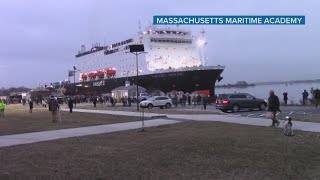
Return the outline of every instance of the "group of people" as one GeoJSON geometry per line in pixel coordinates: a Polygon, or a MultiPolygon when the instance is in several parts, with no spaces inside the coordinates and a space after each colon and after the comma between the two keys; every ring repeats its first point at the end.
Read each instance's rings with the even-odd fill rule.
{"type": "MultiPolygon", "coordinates": [[[[276,116],[277,112],[281,112],[280,107],[280,102],[278,96],[277,97],[272,89],[269,94],[268,103],[268,111],[272,113],[272,124],[271,126],[279,125],[279,121],[277,119],[276,121],[276,116]]],[[[320,91],[319,89],[313,90],[312,88],[311,92],[313,96],[313,100],[316,108],[319,106],[320,100],[320,91]]],[[[309,94],[305,89],[302,93],[303,100],[302,104],[305,105],[308,99],[309,94]]],[[[283,99],[285,103],[285,105],[287,105],[288,95],[287,91],[286,93],[285,91],[283,94],[283,99]]]]}
{"type": "MultiPolygon", "coordinates": [[[[320,101],[320,90],[318,89],[314,89],[316,90],[311,89],[311,91],[310,91],[313,97],[310,100],[310,102],[314,104],[316,108],[317,106],[318,108],[320,101]]],[[[304,90],[302,93],[302,105],[304,105],[308,104],[308,99],[309,95],[308,91],[304,90]]],[[[287,105],[288,103],[288,93],[286,92],[284,92],[283,95],[284,104],[287,105]]]]}
{"type": "MultiPolygon", "coordinates": [[[[106,97],[93,97],[90,99],[88,100],[91,101],[93,104],[95,108],[98,102],[100,102],[100,104],[102,107],[104,103],[105,104],[109,103],[113,106],[115,106],[115,102],[116,102],[114,98],[112,97],[104,96],[106,97]]],[[[123,104],[125,104],[124,101],[125,100],[122,100],[123,104]]],[[[130,101],[130,105],[131,107],[131,103],[130,101]]]]}
{"type": "Polygon", "coordinates": [[[188,94],[183,94],[179,99],[177,95],[175,95],[172,99],[172,100],[174,107],[177,107],[179,103],[182,107],[186,107],[187,103],[190,107],[192,104],[195,108],[198,105],[202,105],[202,109],[206,110],[206,107],[209,102],[209,96],[202,96],[199,94],[195,96],[187,95],[188,94]]]}

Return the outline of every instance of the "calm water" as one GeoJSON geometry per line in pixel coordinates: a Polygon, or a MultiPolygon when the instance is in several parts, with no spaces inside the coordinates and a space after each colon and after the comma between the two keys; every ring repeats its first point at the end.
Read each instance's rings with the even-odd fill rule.
{"type": "Polygon", "coordinates": [[[307,98],[311,98],[312,96],[310,92],[310,90],[313,86],[314,89],[319,88],[320,90],[320,83],[299,83],[297,84],[288,84],[286,87],[286,84],[270,85],[261,85],[245,88],[231,88],[227,89],[221,88],[216,88],[216,94],[229,93],[231,93],[235,91],[237,92],[253,94],[252,95],[258,98],[267,99],[270,90],[274,90],[276,95],[278,96],[281,101],[283,98],[283,92],[287,91],[288,95],[288,103],[299,103],[302,98],[302,93],[305,88],[309,93],[309,97],[307,98]]]}

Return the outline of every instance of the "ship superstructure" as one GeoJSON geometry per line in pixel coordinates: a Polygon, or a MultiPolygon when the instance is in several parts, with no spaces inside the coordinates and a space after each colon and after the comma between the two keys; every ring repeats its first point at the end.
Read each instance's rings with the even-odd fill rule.
{"type": "Polygon", "coordinates": [[[139,55],[138,61],[139,71],[139,75],[144,75],[157,73],[169,69],[177,69],[189,67],[196,67],[202,65],[196,37],[193,37],[190,31],[163,29],[158,29],[150,28],[134,37],[123,41],[108,45],[103,47],[96,43],[90,50],[86,51],[85,46],[82,46],[81,50],[76,56],[76,67],[82,71],[78,76],[80,81],[96,80],[100,79],[113,78],[136,76],[136,65],[135,56],[129,53],[129,45],[134,44],[143,44],[147,53],[139,55]]]}

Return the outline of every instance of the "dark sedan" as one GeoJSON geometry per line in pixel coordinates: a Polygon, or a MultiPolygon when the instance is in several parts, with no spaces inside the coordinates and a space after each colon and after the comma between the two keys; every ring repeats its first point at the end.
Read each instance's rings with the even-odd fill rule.
{"type": "Polygon", "coordinates": [[[245,109],[252,110],[254,109],[265,110],[267,106],[267,102],[265,100],[256,98],[253,96],[249,94],[245,93],[233,93],[231,94],[220,94],[215,102],[216,109],[220,109],[221,111],[226,112],[229,110],[231,110],[233,112],[237,112],[241,109],[245,109]]]}

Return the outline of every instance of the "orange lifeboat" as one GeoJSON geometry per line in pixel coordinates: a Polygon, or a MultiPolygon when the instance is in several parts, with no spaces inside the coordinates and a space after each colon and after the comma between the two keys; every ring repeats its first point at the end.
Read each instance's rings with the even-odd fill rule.
{"type": "Polygon", "coordinates": [[[82,80],[84,81],[87,80],[88,76],[86,73],[81,73],[81,75],[80,75],[82,80]]]}
{"type": "Polygon", "coordinates": [[[97,75],[97,71],[91,71],[90,73],[89,71],[88,77],[92,80],[94,80],[95,79],[97,75]]]}
{"type": "Polygon", "coordinates": [[[98,72],[97,70],[96,76],[101,79],[104,78],[104,70],[99,70],[98,72]]]}
{"type": "Polygon", "coordinates": [[[106,71],[107,77],[114,77],[116,74],[116,69],[114,68],[107,68],[106,71]]]}

